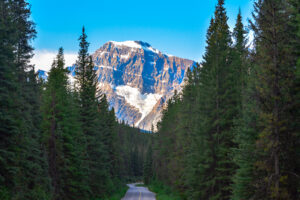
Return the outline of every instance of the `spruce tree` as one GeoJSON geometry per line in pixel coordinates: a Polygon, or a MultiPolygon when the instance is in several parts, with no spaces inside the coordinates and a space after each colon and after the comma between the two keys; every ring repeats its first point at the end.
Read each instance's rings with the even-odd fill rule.
{"type": "Polygon", "coordinates": [[[47,168],[42,146],[40,146],[41,137],[39,127],[40,122],[39,105],[39,88],[33,67],[28,64],[31,57],[33,49],[29,42],[35,37],[35,33],[34,23],[29,19],[30,15],[30,11],[29,4],[22,0],[16,0],[12,1],[1,1],[0,5],[1,13],[0,33],[1,43],[1,49],[0,58],[1,65],[0,69],[1,83],[0,89],[1,91],[1,121],[0,169],[1,172],[0,179],[1,184],[0,191],[2,199],[47,199],[49,196],[49,190],[48,177],[46,171],[47,168]]]}
{"type": "Polygon", "coordinates": [[[16,147],[16,138],[18,134],[19,130],[18,123],[18,114],[16,110],[17,103],[13,100],[20,97],[16,91],[18,87],[16,73],[16,67],[14,63],[14,57],[15,59],[14,50],[14,35],[10,32],[15,33],[15,29],[13,25],[12,18],[9,7],[9,3],[6,1],[0,1],[0,11],[1,15],[0,20],[0,40],[1,44],[7,44],[5,45],[0,45],[0,107],[0,179],[0,194],[1,199],[10,199],[14,185],[14,179],[16,172],[15,163],[15,157],[17,156],[16,147]]]}
{"type": "MultiPolygon", "coordinates": [[[[290,107],[291,117],[293,119],[300,119],[300,106],[299,102],[300,96],[300,2],[296,0],[289,0],[290,9],[291,15],[289,26],[289,31],[291,40],[289,45],[290,49],[293,53],[293,58],[292,65],[294,65],[296,69],[295,72],[295,77],[293,83],[291,94],[293,99],[291,100],[292,104],[290,107]]],[[[290,148],[290,152],[293,156],[290,156],[290,162],[294,162],[293,166],[300,166],[300,159],[293,159],[299,157],[300,153],[300,132],[299,130],[300,124],[299,120],[293,120],[291,124],[290,131],[293,132],[296,140],[295,147],[296,145],[296,149],[290,148]]],[[[293,185],[297,185],[298,189],[298,196],[300,191],[300,184],[296,179],[292,179],[294,180],[293,185]]],[[[300,174],[300,170],[299,167],[294,170],[295,174],[300,174]]]]}
{"type": "Polygon", "coordinates": [[[243,109],[242,104],[243,93],[246,86],[246,81],[248,69],[249,66],[247,62],[248,62],[248,54],[246,34],[247,34],[243,24],[242,19],[241,11],[239,9],[239,12],[237,16],[236,23],[233,33],[233,39],[235,42],[233,46],[232,57],[231,72],[233,93],[232,97],[234,100],[235,105],[236,103],[236,109],[235,111],[236,115],[236,119],[240,118],[242,116],[239,112],[243,109]]]}
{"type": "Polygon", "coordinates": [[[152,146],[149,146],[148,149],[143,169],[143,173],[144,181],[145,184],[149,184],[150,183],[152,178],[153,178],[152,163],[153,163],[152,158],[153,154],[152,156],[152,146]]]}
{"type": "Polygon", "coordinates": [[[182,91],[180,109],[178,114],[179,118],[177,125],[177,131],[174,132],[176,139],[176,146],[174,150],[174,160],[176,160],[176,165],[175,172],[174,176],[176,177],[175,183],[176,187],[182,193],[190,194],[190,198],[193,198],[195,192],[192,192],[198,183],[195,177],[195,171],[198,167],[198,162],[197,155],[199,147],[198,138],[196,137],[199,126],[198,120],[198,107],[199,93],[198,95],[199,79],[200,65],[198,64],[191,69],[187,69],[186,75],[185,86],[182,91]]]}
{"type": "Polygon", "coordinates": [[[37,75],[34,73],[34,68],[27,72],[25,77],[26,81],[23,85],[24,99],[22,106],[23,110],[22,116],[25,120],[23,127],[24,135],[19,141],[19,148],[23,150],[19,153],[19,161],[20,173],[16,179],[16,188],[18,192],[14,195],[16,199],[49,199],[51,193],[50,178],[47,171],[48,167],[46,160],[46,156],[45,147],[42,142],[42,134],[41,129],[42,117],[40,109],[41,103],[41,91],[40,84],[37,83],[37,75]]]}
{"type": "Polygon", "coordinates": [[[234,161],[238,167],[233,178],[234,183],[233,186],[233,199],[248,199],[252,198],[256,190],[255,185],[254,165],[256,156],[255,153],[255,142],[257,138],[256,130],[257,116],[257,110],[255,104],[255,93],[253,81],[254,77],[253,70],[249,64],[248,54],[246,44],[246,32],[242,23],[242,17],[240,11],[237,17],[236,25],[234,29],[233,36],[235,41],[233,55],[233,74],[236,79],[234,86],[236,90],[236,98],[238,115],[235,121],[234,136],[234,140],[237,145],[233,150],[234,161]]]}
{"type": "Polygon", "coordinates": [[[108,101],[105,94],[101,94],[99,102],[98,104],[99,116],[101,119],[100,123],[102,139],[104,145],[105,151],[107,154],[106,162],[107,164],[107,169],[109,169],[110,175],[112,178],[113,176],[114,181],[118,182],[120,178],[119,166],[120,162],[119,157],[119,140],[117,136],[117,121],[115,115],[114,109],[113,108],[110,110],[108,101]]]}
{"type": "Polygon", "coordinates": [[[52,67],[49,73],[43,96],[44,101],[42,110],[44,115],[43,126],[45,142],[48,149],[48,154],[49,172],[51,179],[53,190],[53,199],[88,199],[88,188],[86,178],[86,168],[84,168],[85,139],[82,133],[78,117],[79,115],[76,106],[74,96],[69,89],[68,82],[68,70],[64,68],[63,48],[60,48],[57,56],[53,63],[52,67]]]}
{"type": "Polygon", "coordinates": [[[232,177],[235,168],[230,153],[233,146],[233,122],[236,116],[236,103],[234,98],[234,92],[232,89],[233,84],[232,67],[232,63],[231,36],[227,22],[227,18],[223,0],[219,0],[216,7],[214,19],[211,22],[207,35],[207,45],[200,75],[201,86],[199,90],[201,94],[200,109],[200,134],[203,138],[203,149],[207,148],[203,154],[207,159],[200,164],[204,167],[200,174],[202,185],[202,194],[197,198],[212,199],[229,199],[231,194],[230,184],[232,183],[232,177]]]}
{"type": "Polygon", "coordinates": [[[257,192],[267,198],[280,199],[296,199],[298,194],[297,175],[297,169],[295,159],[296,158],[295,151],[299,137],[297,133],[297,129],[293,128],[295,114],[293,114],[295,97],[294,91],[296,75],[295,58],[293,48],[290,42],[290,30],[289,24],[292,19],[288,1],[280,0],[260,0],[255,3],[255,10],[253,17],[255,21],[251,25],[255,33],[255,53],[254,57],[257,68],[257,94],[258,98],[257,105],[260,109],[259,114],[259,137],[257,141],[257,149],[262,152],[256,163],[260,177],[259,187],[261,190],[257,192]]]}
{"type": "Polygon", "coordinates": [[[162,118],[161,122],[158,123],[158,135],[156,139],[157,140],[154,149],[154,153],[156,157],[155,168],[157,178],[163,181],[164,183],[169,185],[173,183],[174,177],[174,172],[171,166],[176,162],[173,159],[173,154],[175,150],[176,138],[174,133],[177,127],[178,119],[178,115],[179,106],[181,102],[179,96],[175,90],[174,96],[168,100],[167,104],[167,108],[163,111],[162,118]]]}
{"type": "Polygon", "coordinates": [[[79,108],[81,126],[84,134],[86,138],[87,154],[88,170],[88,181],[93,197],[100,198],[104,196],[108,191],[111,187],[111,180],[109,174],[107,162],[108,158],[108,154],[105,148],[103,141],[103,137],[101,127],[101,116],[98,111],[98,97],[99,99],[96,83],[97,83],[96,74],[91,56],[88,53],[88,48],[89,44],[86,39],[87,39],[87,34],[86,36],[84,27],[82,30],[82,34],[79,39],[80,43],[80,48],[77,62],[76,67],[76,80],[78,87],[79,98],[79,102],[80,110],[79,108]]]}

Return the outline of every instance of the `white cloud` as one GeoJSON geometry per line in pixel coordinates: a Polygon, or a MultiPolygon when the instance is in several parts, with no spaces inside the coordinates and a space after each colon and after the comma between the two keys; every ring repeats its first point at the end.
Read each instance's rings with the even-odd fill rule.
{"type": "MultiPolygon", "coordinates": [[[[38,50],[34,51],[34,55],[35,54],[31,60],[31,64],[34,64],[36,70],[40,69],[42,70],[49,71],[54,60],[57,54],[58,53],[54,51],[42,50],[38,50]]],[[[65,62],[65,66],[70,66],[74,64],[77,58],[77,54],[75,53],[64,53],[65,62]]]]}

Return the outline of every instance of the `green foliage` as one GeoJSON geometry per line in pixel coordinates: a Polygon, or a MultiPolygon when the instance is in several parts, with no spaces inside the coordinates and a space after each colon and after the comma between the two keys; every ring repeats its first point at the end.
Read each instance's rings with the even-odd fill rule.
{"type": "Polygon", "coordinates": [[[39,110],[40,103],[39,99],[40,91],[34,72],[34,68],[28,64],[29,60],[32,56],[32,48],[29,41],[35,37],[35,31],[33,22],[29,20],[30,14],[29,4],[22,0],[16,0],[12,1],[0,1],[0,38],[1,42],[0,53],[0,142],[0,182],[1,198],[8,199],[48,199],[50,189],[45,156],[43,148],[40,144],[41,140],[39,125],[41,122],[41,118],[39,110]]]}
{"type": "Polygon", "coordinates": [[[227,23],[227,19],[226,12],[223,5],[224,1],[220,1],[216,7],[215,15],[211,22],[207,35],[207,44],[206,51],[202,65],[194,68],[193,72],[188,70],[186,84],[181,95],[175,95],[173,99],[168,102],[168,107],[165,111],[159,128],[157,140],[157,149],[156,176],[167,184],[175,186],[189,199],[229,199],[231,192],[230,186],[235,167],[230,153],[233,146],[234,148],[233,135],[233,129],[234,121],[238,114],[237,104],[238,98],[237,89],[231,86],[236,80],[232,73],[239,70],[237,65],[233,65],[233,54],[231,37],[227,23]]]}
{"type": "Polygon", "coordinates": [[[96,74],[92,60],[88,53],[88,48],[89,44],[86,40],[87,36],[83,27],[82,34],[79,39],[80,43],[80,47],[77,64],[76,65],[76,83],[78,84],[79,104],[79,111],[81,127],[86,140],[86,151],[88,170],[88,181],[89,187],[94,198],[100,198],[111,191],[108,189],[112,188],[112,184],[109,172],[109,167],[108,162],[109,156],[103,140],[104,138],[104,129],[101,125],[103,115],[99,111],[98,104],[99,104],[97,95],[96,82],[97,84],[96,74]]]}
{"type": "Polygon", "coordinates": [[[63,49],[60,47],[56,60],[54,60],[52,67],[49,73],[47,82],[45,86],[43,97],[44,100],[42,109],[44,114],[43,121],[44,141],[47,147],[48,157],[49,173],[51,177],[52,184],[54,191],[54,199],[59,199],[62,197],[65,199],[87,199],[89,194],[89,189],[87,186],[86,172],[87,168],[84,163],[85,161],[85,138],[82,132],[78,116],[79,116],[75,96],[70,90],[68,86],[68,72],[64,67],[63,49]]]}
{"type": "Polygon", "coordinates": [[[119,148],[121,151],[119,152],[120,158],[120,175],[124,181],[129,182],[135,182],[143,180],[143,175],[144,163],[145,163],[149,146],[150,146],[153,135],[147,133],[143,133],[138,129],[137,129],[123,123],[117,126],[117,130],[119,141],[119,148]]]}
{"type": "Polygon", "coordinates": [[[125,186],[118,188],[117,188],[115,193],[112,194],[109,198],[105,198],[105,200],[119,200],[123,198],[121,197],[124,197],[128,189],[128,186],[123,185],[125,186]]]}
{"type": "Polygon", "coordinates": [[[152,157],[153,157],[152,152],[152,146],[149,146],[148,149],[144,164],[143,169],[144,167],[143,171],[144,181],[145,184],[149,184],[151,180],[153,177],[153,170],[152,172],[153,166],[152,167],[153,162],[152,157]]]}
{"type": "Polygon", "coordinates": [[[256,106],[255,87],[253,77],[253,72],[251,75],[247,77],[247,86],[245,87],[243,92],[242,109],[241,117],[236,120],[235,136],[234,140],[239,145],[235,148],[233,148],[234,161],[238,167],[233,178],[234,183],[233,186],[233,199],[249,199],[253,197],[258,189],[260,189],[255,187],[258,177],[256,172],[255,163],[260,152],[256,150],[256,141],[258,138],[257,129],[258,131],[257,123],[258,125],[258,110],[256,106]]]}
{"type": "Polygon", "coordinates": [[[219,0],[214,15],[207,33],[207,47],[201,67],[197,66],[187,72],[185,85],[181,94],[175,94],[164,111],[162,119],[158,126],[158,132],[155,138],[153,158],[153,168],[156,178],[179,191],[183,199],[295,199],[299,191],[299,185],[296,180],[300,171],[295,166],[299,165],[299,160],[296,155],[299,154],[299,138],[298,129],[299,105],[297,99],[299,95],[299,71],[297,61],[299,57],[299,1],[269,0],[260,0],[255,3],[254,21],[252,27],[255,33],[254,50],[249,53],[247,46],[246,32],[242,23],[241,13],[238,14],[236,25],[231,35],[228,27],[224,1],[219,0]]]}
{"type": "Polygon", "coordinates": [[[159,200],[181,200],[180,196],[169,187],[160,182],[156,180],[152,180],[152,182],[151,182],[147,185],[150,191],[154,192],[156,195],[156,199],[159,200]]]}
{"type": "Polygon", "coordinates": [[[234,161],[238,168],[237,168],[233,179],[233,183],[232,187],[233,191],[232,199],[250,199],[254,194],[257,189],[254,187],[255,181],[254,164],[256,159],[257,159],[253,152],[255,152],[255,142],[257,139],[257,129],[256,125],[258,118],[257,110],[255,104],[255,91],[253,79],[253,73],[249,74],[248,71],[253,71],[253,67],[249,64],[249,60],[246,45],[246,38],[245,36],[246,32],[243,27],[241,13],[238,13],[237,20],[233,35],[235,41],[233,55],[234,55],[233,66],[234,66],[233,73],[236,78],[235,87],[237,96],[235,96],[238,103],[236,108],[238,113],[235,121],[234,136],[234,142],[238,145],[232,149],[234,161]]]}
{"type": "Polygon", "coordinates": [[[254,55],[257,75],[257,82],[256,86],[258,99],[257,106],[259,109],[259,137],[257,141],[257,147],[262,153],[258,159],[256,165],[261,172],[260,183],[259,187],[262,189],[259,194],[276,199],[295,199],[297,195],[297,183],[295,174],[298,174],[295,164],[297,140],[298,135],[293,123],[296,116],[293,110],[297,107],[294,103],[295,99],[295,94],[290,88],[294,88],[296,71],[295,67],[297,58],[293,53],[297,44],[289,41],[294,29],[290,29],[289,23],[286,19],[292,20],[291,14],[289,10],[290,5],[287,1],[279,0],[274,1],[266,0],[264,1],[259,1],[255,4],[254,23],[252,23],[252,27],[255,32],[256,51],[254,55]]]}

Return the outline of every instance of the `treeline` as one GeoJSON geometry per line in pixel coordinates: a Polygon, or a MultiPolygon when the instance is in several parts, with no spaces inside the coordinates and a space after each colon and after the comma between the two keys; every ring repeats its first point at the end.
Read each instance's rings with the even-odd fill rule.
{"type": "Polygon", "coordinates": [[[43,200],[78,199],[83,200],[104,199],[120,189],[127,180],[142,176],[145,149],[149,144],[150,139],[149,134],[143,134],[138,130],[117,122],[114,111],[110,108],[105,96],[97,87],[97,79],[92,60],[88,52],[88,44],[84,28],[79,39],[80,47],[76,67],[75,84],[71,85],[68,79],[69,73],[65,66],[63,49],[60,48],[49,72],[47,82],[39,80],[33,66],[29,64],[33,51],[30,41],[36,37],[35,25],[30,19],[30,8],[26,0],[1,0],[0,5],[0,200],[43,200]]]}
{"type": "Polygon", "coordinates": [[[121,177],[128,183],[139,181],[143,180],[144,173],[144,169],[146,165],[146,160],[148,152],[152,144],[153,136],[149,133],[142,132],[138,129],[127,125],[123,123],[118,125],[118,136],[120,143],[120,149],[119,147],[120,153],[121,162],[120,169],[121,177]]]}
{"type": "Polygon", "coordinates": [[[300,190],[300,168],[299,99],[300,36],[300,0],[257,0],[254,4],[253,21],[250,21],[250,26],[254,33],[253,48],[247,47],[247,33],[242,21],[241,13],[238,14],[236,24],[232,33],[229,29],[228,19],[224,5],[224,0],[219,0],[208,30],[206,51],[202,62],[192,70],[188,71],[185,85],[182,92],[173,96],[163,114],[162,120],[159,124],[153,147],[153,157],[152,171],[148,179],[153,177],[171,186],[182,194],[182,199],[237,199],[298,199],[300,190]]]}

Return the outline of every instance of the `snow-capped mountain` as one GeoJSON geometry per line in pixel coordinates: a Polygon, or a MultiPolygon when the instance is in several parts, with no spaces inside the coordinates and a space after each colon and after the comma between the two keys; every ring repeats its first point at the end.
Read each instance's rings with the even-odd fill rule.
{"type": "MultiPolygon", "coordinates": [[[[194,65],[194,61],[165,54],[150,46],[148,43],[140,41],[131,41],[119,42],[111,41],[106,43],[94,53],[92,55],[98,77],[98,87],[102,92],[106,94],[111,107],[114,107],[118,119],[136,127],[146,130],[151,130],[152,124],[155,129],[157,123],[161,117],[161,112],[166,102],[173,94],[175,90],[180,90],[182,85],[186,70],[194,65]]],[[[75,64],[69,68],[71,80],[73,80],[75,64]]],[[[39,75],[45,78],[47,73],[39,69],[39,75]]]]}
{"type": "Polygon", "coordinates": [[[165,54],[152,47],[147,43],[140,41],[132,41],[118,42],[110,41],[105,44],[92,55],[97,71],[99,83],[99,88],[106,94],[111,106],[115,108],[117,118],[142,129],[146,130],[150,130],[153,124],[154,128],[161,117],[161,111],[166,100],[172,96],[175,89],[179,90],[184,78],[186,70],[196,63],[193,61],[165,54]]]}

